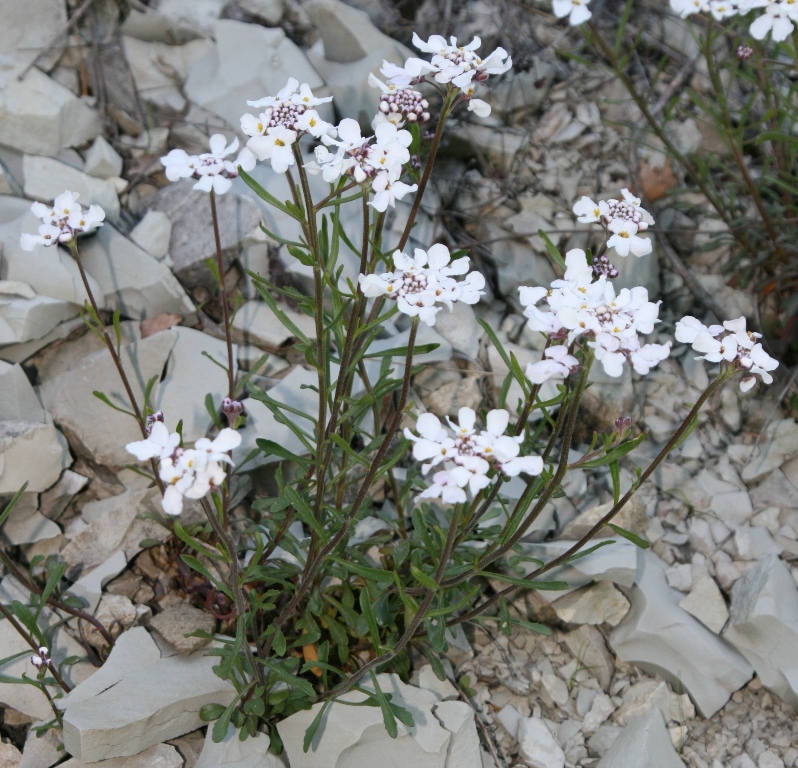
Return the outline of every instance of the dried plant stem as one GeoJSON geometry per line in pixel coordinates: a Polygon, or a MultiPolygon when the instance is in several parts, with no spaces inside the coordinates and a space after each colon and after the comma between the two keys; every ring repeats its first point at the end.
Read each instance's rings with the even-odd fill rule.
{"type": "Polygon", "coordinates": [[[228,397],[233,400],[235,396],[234,361],[229,305],[229,299],[225,284],[225,274],[221,241],[217,212],[215,191],[211,190],[209,196],[215,242],[216,256],[216,263],[217,267],[224,326],[228,360],[227,370],[228,376],[228,397]]]}

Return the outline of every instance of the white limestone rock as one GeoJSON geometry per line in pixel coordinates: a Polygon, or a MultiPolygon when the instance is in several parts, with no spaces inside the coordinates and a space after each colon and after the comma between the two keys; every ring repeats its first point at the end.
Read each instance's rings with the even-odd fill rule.
{"type": "Polygon", "coordinates": [[[589,624],[593,625],[605,623],[615,627],[625,617],[629,610],[629,603],[622,593],[613,586],[612,582],[606,581],[599,581],[593,584],[583,587],[560,598],[553,601],[552,605],[559,619],[565,623],[574,625],[589,624]]]}
{"type": "MultiPolygon", "coordinates": [[[[444,680],[440,680],[435,674],[431,665],[426,664],[413,676],[412,683],[418,687],[432,692],[442,701],[453,701],[459,699],[459,694],[456,688],[448,679],[444,680]]],[[[445,660],[444,663],[447,667],[449,662],[445,660]]]]}
{"type": "Polygon", "coordinates": [[[106,180],[90,176],[60,161],[50,157],[25,154],[23,158],[24,192],[28,196],[48,203],[66,189],[80,194],[80,204],[85,207],[96,203],[102,207],[109,221],[114,222],[119,219],[120,207],[117,191],[114,184],[106,180]]]}
{"type": "Polygon", "coordinates": [[[758,511],[772,505],[783,509],[798,509],[798,488],[786,476],[782,469],[773,471],[756,489],[751,492],[751,500],[758,511]]]}
{"type": "Polygon", "coordinates": [[[22,753],[12,744],[8,742],[0,742],[0,768],[19,768],[22,758],[22,753]]]}
{"type": "Polygon", "coordinates": [[[64,714],[64,742],[67,752],[84,762],[136,755],[154,745],[189,732],[203,726],[198,712],[207,703],[229,704],[235,694],[233,686],[215,675],[212,669],[218,659],[200,653],[187,656],[174,656],[160,659],[156,663],[125,676],[115,685],[88,699],[67,704],[64,714]]]}
{"type": "MultiPolygon", "coordinates": [[[[125,443],[141,439],[141,433],[134,419],[111,408],[93,395],[93,391],[101,391],[113,402],[126,409],[130,408],[116,368],[107,350],[103,349],[86,358],[66,372],[45,382],[40,391],[44,402],[57,424],[67,435],[73,450],[109,467],[120,467],[131,462],[132,456],[125,449],[125,443]]],[[[121,359],[137,401],[142,403],[146,384],[153,376],[160,377],[176,339],[176,333],[166,331],[121,348],[121,359]]],[[[160,385],[156,381],[152,397],[157,398],[160,385]]]]}
{"type": "Polygon", "coordinates": [[[98,136],[87,153],[85,159],[84,172],[91,176],[102,179],[108,179],[121,176],[123,167],[123,159],[103,136],[98,136]]]}
{"type": "Polygon", "coordinates": [[[682,595],[668,586],[662,564],[653,552],[639,550],[640,566],[634,588],[630,592],[631,609],[625,620],[611,632],[610,643],[617,656],[625,662],[637,664],[655,674],[660,674],[674,685],[679,684],[689,695],[702,715],[708,718],[721,708],[735,691],[744,685],[752,676],[754,670],[741,655],[678,605],[682,595]],[[701,648],[701,654],[695,654],[695,648],[701,648]]]}
{"type": "Polygon", "coordinates": [[[240,0],[239,5],[243,10],[251,14],[257,19],[267,26],[278,26],[285,10],[285,4],[284,0],[240,0]]]}
{"type": "Polygon", "coordinates": [[[12,365],[0,360],[0,420],[21,420],[44,423],[48,420],[46,412],[43,408],[27,376],[20,365],[12,365]]]}
{"type": "MultiPolygon", "coordinates": [[[[64,757],[60,732],[54,728],[45,732],[41,738],[38,737],[32,727],[28,732],[23,749],[23,755],[20,768],[50,768],[60,762],[64,757]]],[[[44,722],[49,721],[52,717],[52,710],[47,718],[44,722]]]]}
{"type": "Polygon", "coordinates": [[[473,307],[460,301],[453,305],[453,311],[445,309],[437,313],[436,317],[435,330],[451,345],[453,350],[463,355],[470,360],[475,360],[479,353],[480,344],[485,332],[478,322],[473,307]]]}
{"type": "MultiPolygon", "coordinates": [[[[403,684],[397,675],[380,674],[376,677],[383,692],[392,694],[392,701],[408,709],[414,717],[415,724],[412,729],[398,723],[398,739],[391,739],[385,730],[381,713],[378,707],[350,707],[335,703],[328,708],[320,729],[308,752],[302,752],[304,734],[322,705],[317,703],[311,710],[301,711],[280,722],[277,727],[284,744],[291,768],[363,768],[384,763],[388,751],[395,765],[412,765],[416,768],[458,768],[462,765],[448,759],[449,751],[454,745],[454,757],[459,759],[463,748],[474,741],[466,732],[475,726],[472,719],[466,723],[462,710],[451,706],[454,702],[439,703],[434,693],[403,684]],[[435,716],[436,705],[445,708],[440,719],[435,716]],[[456,731],[448,730],[449,725],[456,731]]],[[[363,693],[350,692],[341,697],[349,701],[363,701],[363,693]]],[[[466,768],[479,764],[466,762],[466,768]]],[[[368,681],[363,687],[370,688],[368,681]]]]}
{"type": "Polygon", "coordinates": [[[3,538],[7,540],[13,546],[32,544],[61,536],[61,529],[38,511],[36,504],[36,494],[26,493],[19,501],[0,529],[3,538]]]}
{"type": "Polygon", "coordinates": [[[44,491],[57,482],[61,474],[72,462],[69,452],[69,447],[64,437],[54,425],[27,421],[7,420],[0,422],[0,494],[12,494],[17,492],[24,483],[28,483],[27,492],[31,493],[44,491]]]}
{"type": "Polygon", "coordinates": [[[725,601],[719,587],[704,565],[692,564],[692,571],[693,584],[689,594],[679,601],[679,606],[695,617],[715,634],[719,634],[728,620],[729,614],[725,601]]]}
{"type": "Polygon", "coordinates": [[[517,736],[520,754],[531,768],[565,768],[565,754],[546,724],[542,719],[531,717],[524,718],[519,722],[517,736]]]}
{"type": "Polygon", "coordinates": [[[663,716],[659,710],[653,710],[645,717],[635,720],[625,727],[609,749],[599,762],[597,768],[629,768],[633,766],[643,768],[684,768],[684,763],[678,756],[670,739],[663,716]]]}
{"type": "Polygon", "coordinates": [[[248,738],[242,742],[239,738],[239,733],[231,723],[225,738],[220,743],[215,743],[212,738],[213,727],[208,727],[201,754],[194,768],[217,768],[224,765],[228,765],[232,768],[287,768],[282,760],[269,752],[270,740],[266,734],[259,733],[253,738],[248,738]]]}
{"type": "Polygon", "coordinates": [[[78,315],[78,308],[64,301],[46,296],[38,295],[33,298],[23,298],[12,295],[0,296],[0,346],[20,343],[40,339],[54,329],[59,324],[78,315]]]}
{"type": "Polygon", "coordinates": [[[52,79],[38,69],[33,68],[19,81],[16,71],[4,71],[0,88],[0,144],[24,153],[55,156],[65,147],[79,146],[99,135],[102,130],[102,122],[99,114],[69,90],[52,79]]]}
{"type": "Polygon", "coordinates": [[[87,611],[94,613],[103,595],[103,587],[112,579],[119,575],[126,567],[128,561],[123,550],[117,550],[104,562],[84,574],[69,588],[69,592],[85,600],[88,605],[87,611]]]}
{"type": "Polygon", "coordinates": [[[66,509],[73,497],[79,493],[89,482],[88,478],[70,470],[65,470],[57,483],[40,496],[40,511],[46,518],[56,521],[66,509]]]}
{"type": "Polygon", "coordinates": [[[774,555],[770,555],[748,570],[733,588],[730,620],[723,637],[745,656],[753,666],[763,685],[793,706],[798,706],[798,590],[786,565],[774,555]]]}
{"type": "Polygon", "coordinates": [[[747,483],[751,483],[764,479],[775,469],[779,468],[789,460],[798,456],[798,423],[793,419],[784,419],[770,423],[765,429],[762,441],[757,446],[739,445],[729,446],[729,454],[743,463],[741,474],[742,479],[747,483]]]}
{"type": "MultiPolygon", "coordinates": [[[[228,377],[224,370],[203,354],[204,352],[223,365],[228,366],[226,342],[190,328],[174,327],[165,333],[174,335],[174,342],[166,367],[166,372],[152,401],[155,408],[165,414],[170,430],[174,428],[178,418],[183,420],[184,440],[191,443],[204,436],[212,424],[205,403],[206,395],[210,393],[218,409],[228,390],[228,377]]],[[[236,374],[237,345],[233,345],[233,373],[236,374]]]]}
{"type": "MultiPolygon", "coordinates": [[[[184,762],[183,758],[174,746],[166,744],[158,744],[134,756],[112,758],[101,762],[102,768],[183,768],[184,762]]],[[[73,758],[61,764],[61,768],[88,768],[98,765],[95,763],[88,764],[73,758]]]]}
{"type": "Polygon", "coordinates": [[[443,701],[434,708],[434,715],[445,729],[452,733],[444,764],[445,768],[482,768],[482,761],[480,755],[480,743],[474,720],[475,714],[470,705],[462,701],[443,701]]]}
{"type": "MultiPolygon", "coordinates": [[[[213,293],[218,290],[213,276],[205,262],[209,258],[216,258],[215,244],[207,200],[192,190],[194,181],[188,180],[167,185],[144,201],[142,211],[157,211],[168,217],[172,226],[167,248],[172,262],[172,270],[182,285],[191,290],[201,286],[213,293]]],[[[243,181],[216,200],[224,267],[226,272],[243,247],[257,241],[261,216],[257,205],[245,194],[240,194],[243,181]]],[[[236,114],[240,114],[242,108],[238,107],[236,114]]]]}
{"type": "Polygon", "coordinates": [[[614,720],[618,725],[623,726],[634,720],[647,715],[654,709],[658,709],[667,721],[670,707],[670,694],[667,684],[663,681],[647,679],[633,685],[623,693],[623,704],[615,711],[614,720]]]}
{"type": "Polygon", "coordinates": [[[151,619],[150,626],[172,647],[180,654],[185,655],[193,653],[206,645],[209,641],[204,638],[186,636],[195,630],[200,629],[212,634],[216,625],[216,621],[212,614],[189,605],[184,604],[166,608],[151,619]]]}
{"type": "MultiPolygon", "coordinates": [[[[67,23],[66,6],[58,0],[32,0],[28,2],[3,4],[3,22],[0,26],[0,51],[21,68],[38,60],[43,51],[63,30],[67,23]]],[[[56,54],[66,42],[64,38],[55,47],[56,54]]]]}
{"type": "MultiPolygon", "coordinates": [[[[246,108],[246,101],[275,93],[293,76],[301,83],[307,82],[318,97],[326,95],[323,81],[301,50],[286,37],[281,28],[270,29],[257,25],[230,20],[219,20],[212,23],[213,35],[217,43],[209,52],[194,62],[184,86],[184,92],[191,102],[214,113],[232,126],[237,127],[239,117],[246,108]]],[[[332,120],[332,111],[328,104],[319,106],[320,116],[326,120],[332,120]]]]}
{"type": "MultiPolygon", "coordinates": [[[[268,352],[276,352],[287,342],[295,336],[286,328],[265,302],[254,300],[245,303],[238,309],[233,321],[233,330],[234,338],[238,343],[255,345],[268,352]]],[[[290,321],[296,325],[308,338],[315,338],[315,324],[313,318],[286,306],[280,306],[281,311],[285,313],[290,321]]]]}
{"type": "Polygon", "coordinates": [[[109,224],[105,224],[81,246],[81,257],[85,267],[100,285],[107,307],[118,307],[124,316],[134,319],[153,317],[160,313],[175,313],[192,318],[196,315],[194,305],[168,267],[121,234],[109,224]]]}
{"type": "Polygon", "coordinates": [[[172,227],[169,217],[161,211],[149,210],[130,233],[130,238],[133,242],[158,260],[163,259],[169,251],[172,227]]]}
{"type": "Polygon", "coordinates": [[[583,625],[572,631],[562,634],[561,638],[575,659],[579,659],[583,667],[589,670],[591,675],[596,678],[601,686],[605,691],[609,690],[610,685],[615,668],[614,658],[608,649],[603,635],[595,626],[583,625]]]}

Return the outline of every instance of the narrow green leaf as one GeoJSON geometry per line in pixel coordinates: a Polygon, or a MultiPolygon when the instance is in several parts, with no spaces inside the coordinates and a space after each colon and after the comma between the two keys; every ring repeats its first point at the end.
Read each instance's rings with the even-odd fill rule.
{"type": "Polygon", "coordinates": [[[96,390],[92,392],[94,396],[115,410],[129,416],[135,418],[135,414],[133,412],[113,404],[107,396],[101,391],[96,390]]]}
{"type": "Polygon", "coordinates": [[[414,565],[411,565],[410,569],[413,576],[419,583],[431,590],[435,590],[439,587],[433,578],[418,567],[414,565]]]}
{"type": "Polygon", "coordinates": [[[477,575],[502,581],[516,586],[544,591],[558,591],[568,589],[568,583],[563,581],[539,581],[513,577],[502,573],[498,573],[479,571],[477,575]]]}
{"type": "Polygon", "coordinates": [[[365,620],[372,638],[374,646],[375,652],[379,655],[381,647],[380,637],[378,627],[373,613],[368,590],[364,588],[360,591],[359,602],[362,614],[365,620]]]}
{"type": "Polygon", "coordinates": [[[209,393],[207,393],[204,402],[207,411],[213,423],[218,429],[222,429],[222,423],[215,405],[213,395],[209,393]]]}
{"type": "Polygon", "coordinates": [[[541,229],[538,234],[544,242],[548,253],[551,259],[564,271],[568,268],[562,256],[557,248],[553,243],[545,232],[541,229]]]}
{"type": "Polygon", "coordinates": [[[226,707],[220,704],[206,704],[200,709],[199,714],[200,719],[205,722],[211,722],[216,720],[224,714],[226,707]]]}
{"type": "Polygon", "coordinates": [[[329,699],[324,702],[305,733],[303,744],[303,752],[307,753],[312,746],[317,747],[319,744],[313,745],[315,736],[318,731],[327,708],[332,703],[333,699],[329,699]]]}
{"type": "Polygon", "coordinates": [[[613,492],[614,504],[617,504],[620,498],[621,489],[620,480],[620,470],[619,463],[618,460],[611,462],[609,466],[611,478],[613,486],[613,492]]]}
{"type": "Polygon", "coordinates": [[[191,568],[207,578],[217,589],[225,594],[228,598],[234,602],[235,598],[229,587],[212,575],[208,569],[194,557],[184,553],[180,558],[191,568]]]}
{"type": "Polygon", "coordinates": [[[619,526],[611,523],[607,523],[608,526],[622,537],[630,541],[640,548],[642,549],[646,549],[650,548],[650,543],[638,535],[619,526]]]}
{"type": "Polygon", "coordinates": [[[371,679],[375,689],[375,694],[380,706],[382,712],[384,725],[389,736],[393,739],[397,738],[398,734],[398,727],[395,715],[389,704],[388,700],[385,696],[380,687],[374,671],[370,672],[371,679]]]}
{"type": "Polygon", "coordinates": [[[11,512],[27,488],[28,483],[27,480],[14,495],[5,507],[2,513],[0,513],[0,527],[9,516],[11,512]]]}

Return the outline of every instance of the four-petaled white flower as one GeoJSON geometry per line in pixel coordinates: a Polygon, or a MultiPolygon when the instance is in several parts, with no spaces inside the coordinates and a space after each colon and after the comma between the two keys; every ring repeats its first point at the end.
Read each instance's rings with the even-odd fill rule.
{"type": "Polygon", "coordinates": [[[766,385],[772,383],[773,379],[770,373],[778,367],[779,363],[767,354],[759,341],[761,334],[747,330],[745,317],[724,321],[723,325],[706,326],[695,317],[685,316],[676,324],[675,336],[678,341],[690,344],[695,351],[702,353],[697,359],[704,359],[709,362],[730,364],[745,374],[740,385],[741,391],[747,391],[753,387],[758,375],[766,385]]]}
{"type": "Polygon", "coordinates": [[[479,272],[468,272],[470,258],[464,257],[451,261],[450,251],[444,244],[435,244],[427,250],[415,249],[413,258],[397,250],[393,255],[394,271],[381,274],[359,275],[359,284],[364,297],[381,297],[396,301],[399,311],[412,317],[418,316],[420,320],[431,326],[435,324],[435,316],[441,307],[435,305],[443,304],[451,310],[454,302],[460,301],[469,304],[476,304],[484,293],[485,279],[479,272]],[[465,280],[457,281],[453,276],[465,275],[465,280]]]}
{"type": "Polygon", "coordinates": [[[553,11],[556,17],[561,18],[567,17],[571,26],[577,26],[582,24],[587,21],[592,17],[592,13],[588,7],[590,0],[553,0],[553,11]]]}
{"type": "Polygon", "coordinates": [[[637,226],[632,222],[616,220],[612,221],[609,228],[613,235],[607,240],[607,247],[615,249],[619,256],[626,257],[630,252],[639,257],[653,252],[650,238],[641,238],[637,236],[637,226]]]}
{"type": "Polygon", "coordinates": [[[170,515],[178,515],[182,512],[183,498],[198,499],[203,497],[210,491],[221,486],[227,477],[224,465],[233,463],[228,453],[241,444],[241,435],[233,429],[223,428],[214,439],[202,438],[196,441],[193,449],[181,448],[181,436],[176,432],[170,434],[162,421],[154,421],[147,439],[126,444],[126,449],[140,460],[155,460],[158,465],[158,476],[165,486],[162,504],[164,511],[170,515]]]}
{"type": "Polygon", "coordinates": [[[98,205],[92,205],[85,211],[78,202],[79,195],[70,191],[65,191],[56,197],[51,207],[39,202],[32,203],[31,210],[42,222],[38,229],[38,234],[22,233],[19,244],[25,251],[33,251],[37,245],[51,246],[60,243],[70,243],[76,235],[92,231],[101,226],[105,218],[105,211],[98,205]]]}
{"type": "Polygon", "coordinates": [[[281,126],[269,128],[264,136],[256,136],[249,139],[247,146],[258,160],[269,160],[273,170],[277,173],[285,173],[289,167],[294,164],[295,159],[292,147],[297,138],[297,133],[293,130],[281,126]]]}
{"type": "Polygon", "coordinates": [[[220,195],[226,193],[232,186],[232,179],[238,176],[239,165],[244,171],[251,171],[255,165],[255,158],[251,151],[246,147],[241,150],[234,162],[227,158],[239,150],[239,141],[236,137],[229,145],[223,134],[213,134],[209,140],[210,152],[194,155],[190,155],[183,150],[178,148],[172,150],[160,160],[170,181],[176,181],[183,178],[196,178],[197,182],[193,188],[200,191],[211,192],[220,195]]]}
{"type": "Polygon", "coordinates": [[[569,376],[579,364],[577,358],[568,353],[567,346],[560,345],[546,348],[542,361],[528,364],[525,373],[527,379],[534,384],[540,385],[550,380],[563,380],[569,376]]]}
{"type": "Polygon", "coordinates": [[[521,473],[539,475],[543,469],[543,459],[538,456],[520,456],[520,447],[523,437],[505,435],[509,422],[509,413],[502,408],[489,411],[486,418],[486,429],[478,432],[475,427],[476,415],[472,408],[459,408],[457,425],[447,418],[449,430],[444,427],[436,416],[426,413],[419,416],[416,426],[417,435],[406,427],[404,435],[413,442],[413,455],[416,460],[424,462],[421,473],[426,474],[433,467],[443,465],[443,469],[434,474],[432,483],[418,498],[439,498],[448,503],[461,503],[467,501],[466,488],[474,495],[491,483],[495,475],[514,477],[521,473]]]}
{"type": "Polygon", "coordinates": [[[744,15],[753,10],[764,9],[764,11],[753,20],[749,28],[750,33],[756,40],[762,40],[770,33],[773,41],[782,42],[791,34],[798,21],[798,3],[794,0],[670,0],[671,9],[684,18],[699,12],[710,13],[717,21],[737,15],[744,15]]]}

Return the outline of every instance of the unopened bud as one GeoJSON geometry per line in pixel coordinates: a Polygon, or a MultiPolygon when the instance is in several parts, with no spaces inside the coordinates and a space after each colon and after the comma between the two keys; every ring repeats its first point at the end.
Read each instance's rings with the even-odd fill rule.
{"type": "Polygon", "coordinates": [[[620,433],[624,433],[632,427],[632,419],[629,415],[616,419],[615,424],[616,431],[620,433]]]}
{"type": "Polygon", "coordinates": [[[38,669],[44,665],[44,662],[39,656],[33,655],[30,658],[31,663],[38,669]]]}
{"type": "Polygon", "coordinates": [[[410,165],[412,169],[418,171],[421,167],[421,163],[420,159],[418,155],[412,155],[410,159],[410,165]]]}
{"type": "Polygon", "coordinates": [[[229,423],[234,423],[236,419],[243,411],[244,406],[240,401],[234,400],[228,397],[224,397],[222,404],[222,410],[227,418],[229,423]]]}
{"type": "Polygon", "coordinates": [[[156,422],[164,422],[164,415],[162,411],[158,411],[158,412],[151,414],[146,417],[146,430],[148,434],[151,433],[153,426],[156,422]]]}
{"type": "Polygon", "coordinates": [[[740,45],[737,50],[737,57],[744,61],[748,60],[753,54],[754,52],[752,48],[744,45],[740,45]]]}

